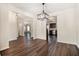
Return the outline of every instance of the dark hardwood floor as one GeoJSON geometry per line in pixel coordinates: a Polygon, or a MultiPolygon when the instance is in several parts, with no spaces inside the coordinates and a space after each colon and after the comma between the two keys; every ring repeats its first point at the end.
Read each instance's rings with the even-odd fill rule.
{"type": "Polygon", "coordinates": [[[48,40],[48,42],[44,40],[38,39],[33,40],[29,41],[25,39],[23,38],[25,37],[19,37],[17,40],[13,41],[10,42],[10,48],[5,50],[1,52],[3,56],[78,56],[79,55],[78,51],[79,53],[79,50],[76,45],[69,44],[65,43],[56,42],[55,40],[50,42],[50,44],[48,40]]]}

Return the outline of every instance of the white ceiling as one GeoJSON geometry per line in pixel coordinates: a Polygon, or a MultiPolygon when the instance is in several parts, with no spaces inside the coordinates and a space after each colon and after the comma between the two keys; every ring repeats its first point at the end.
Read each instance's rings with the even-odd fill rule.
{"type": "MultiPolygon", "coordinates": [[[[13,3],[15,4],[11,4],[18,8],[33,15],[35,15],[41,12],[42,10],[42,4],[40,3],[13,3]]],[[[51,13],[60,11],[66,9],[74,7],[74,4],[72,3],[46,3],[45,6],[46,4],[46,9],[45,9],[47,13],[51,14],[49,13],[51,13]]]]}

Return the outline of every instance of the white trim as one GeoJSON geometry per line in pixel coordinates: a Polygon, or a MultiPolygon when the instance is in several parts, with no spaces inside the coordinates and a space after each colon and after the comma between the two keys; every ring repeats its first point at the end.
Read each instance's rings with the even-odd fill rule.
{"type": "Polygon", "coordinates": [[[78,43],[76,44],[79,49],[79,44],[78,43]]]}
{"type": "Polygon", "coordinates": [[[78,45],[74,42],[68,42],[60,41],[56,41],[59,42],[71,44],[78,45]]]}
{"type": "Polygon", "coordinates": [[[9,39],[8,44],[7,46],[3,47],[0,48],[0,51],[4,50],[9,48],[9,41],[16,40],[17,40],[17,37],[12,37],[14,38],[9,39]]]}
{"type": "Polygon", "coordinates": [[[76,46],[79,48],[79,45],[76,46]]]}
{"type": "Polygon", "coordinates": [[[0,51],[4,50],[9,48],[9,44],[8,46],[0,48],[0,51]]]}
{"type": "Polygon", "coordinates": [[[17,37],[16,37],[9,39],[9,41],[16,40],[17,40],[17,37]]]}
{"type": "Polygon", "coordinates": [[[75,42],[69,42],[57,41],[58,42],[66,43],[70,44],[74,44],[75,45],[79,48],[79,44],[78,44],[75,42]]]}
{"type": "Polygon", "coordinates": [[[9,35],[9,41],[16,40],[17,40],[18,34],[19,33],[17,33],[9,35]]]}

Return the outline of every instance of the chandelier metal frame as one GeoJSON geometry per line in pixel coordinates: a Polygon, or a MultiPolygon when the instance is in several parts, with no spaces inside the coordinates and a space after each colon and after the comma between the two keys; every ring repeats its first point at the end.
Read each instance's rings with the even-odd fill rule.
{"type": "Polygon", "coordinates": [[[44,19],[48,20],[48,16],[49,16],[45,11],[45,3],[42,3],[43,8],[41,9],[43,9],[41,13],[39,14],[37,14],[37,19],[40,20],[46,20],[44,19]]]}

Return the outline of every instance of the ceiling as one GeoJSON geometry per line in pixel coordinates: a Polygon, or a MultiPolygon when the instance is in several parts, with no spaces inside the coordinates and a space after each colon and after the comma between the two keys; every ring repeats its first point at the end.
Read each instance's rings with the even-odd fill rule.
{"type": "MultiPolygon", "coordinates": [[[[33,15],[35,15],[41,12],[42,10],[42,4],[40,3],[13,3],[15,4],[11,4],[18,8],[33,15]]],[[[72,3],[46,3],[45,6],[46,4],[45,11],[49,14],[60,11],[70,8],[74,7],[74,4],[72,3]]]]}

